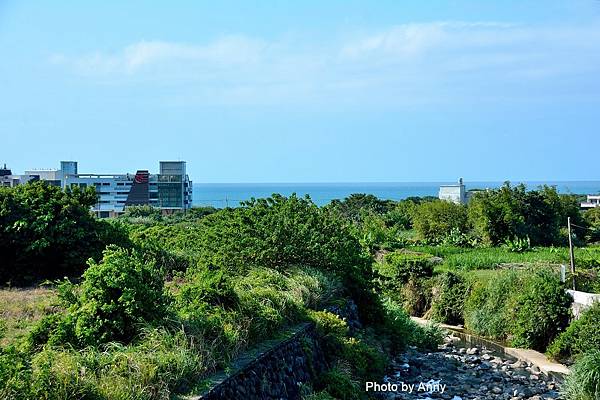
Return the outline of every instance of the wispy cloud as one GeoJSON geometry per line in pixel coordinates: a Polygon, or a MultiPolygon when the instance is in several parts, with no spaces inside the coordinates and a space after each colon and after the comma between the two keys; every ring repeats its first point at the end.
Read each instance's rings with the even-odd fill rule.
{"type": "Polygon", "coordinates": [[[57,53],[50,58],[53,63],[67,65],[74,68],[77,72],[85,74],[130,74],[142,72],[144,68],[161,65],[175,67],[187,64],[203,64],[212,66],[225,67],[252,64],[256,63],[267,44],[261,40],[251,39],[244,36],[226,36],[205,45],[198,45],[160,41],[143,41],[132,44],[120,51],[115,53],[94,52],[80,56],[70,57],[57,53]]]}
{"type": "Polygon", "coordinates": [[[373,101],[397,103],[450,101],[458,96],[508,97],[546,96],[559,85],[561,94],[573,86],[573,79],[585,79],[587,75],[597,78],[600,71],[600,26],[527,26],[490,22],[432,22],[394,26],[377,32],[345,35],[343,39],[323,40],[319,43],[306,43],[305,39],[267,40],[245,36],[225,36],[204,44],[177,43],[162,41],[140,41],[115,52],[95,52],[79,55],[55,54],[50,61],[89,79],[108,80],[120,83],[161,82],[183,84],[175,97],[182,100],[249,104],[264,103],[330,101],[358,102],[373,101]]]}

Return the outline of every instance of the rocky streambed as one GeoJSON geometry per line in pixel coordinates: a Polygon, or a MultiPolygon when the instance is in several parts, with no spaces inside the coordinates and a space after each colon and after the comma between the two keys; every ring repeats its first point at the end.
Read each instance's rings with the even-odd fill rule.
{"type": "Polygon", "coordinates": [[[494,400],[532,400],[559,399],[559,383],[544,374],[534,365],[497,356],[491,351],[481,347],[462,347],[457,337],[449,336],[438,352],[426,353],[419,352],[415,349],[410,349],[391,363],[394,372],[384,378],[384,387],[378,388],[383,399],[401,399],[494,400]]]}

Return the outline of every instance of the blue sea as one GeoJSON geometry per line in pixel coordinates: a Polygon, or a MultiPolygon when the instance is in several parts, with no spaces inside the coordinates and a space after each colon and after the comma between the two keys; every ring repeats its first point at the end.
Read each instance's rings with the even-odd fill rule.
{"type": "MultiPolygon", "coordinates": [[[[211,206],[219,208],[238,206],[240,202],[254,198],[270,197],[275,192],[286,196],[295,193],[300,196],[308,194],[316,204],[322,206],[334,199],[343,199],[354,193],[365,193],[374,195],[382,199],[399,200],[413,196],[437,196],[440,185],[453,182],[423,182],[421,183],[209,183],[197,183],[193,185],[193,205],[198,206],[211,206]]],[[[585,194],[600,194],[600,181],[538,182],[524,182],[529,189],[534,189],[544,184],[556,186],[560,193],[585,194]]],[[[474,189],[496,188],[501,186],[503,182],[465,182],[467,190],[474,189]]]]}

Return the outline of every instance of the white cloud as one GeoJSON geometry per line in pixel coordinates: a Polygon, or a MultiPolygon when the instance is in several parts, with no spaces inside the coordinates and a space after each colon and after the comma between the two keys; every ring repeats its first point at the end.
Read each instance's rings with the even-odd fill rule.
{"type": "Polygon", "coordinates": [[[207,65],[223,67],[256,63],[266,45],[263,41],[252,39],[242,36],[226,36],[205,45],[198,45],[160,41],[143,41],[132,44],[120,51],[115,53],[96,52],[77,57],[68,57],[62,54],[56,54],[51,57],[51,61],[56,64],[65,64],[75,68],[79,72],[85,74],[114,74],[125,73],[130,74],[138,72],[147,67],[163,65],[170,66],[183,65],[193,63],[201,63],[207,65]]]}
{"type": "Polygon", "coordinates": [[[271,41],[243,36],[226,36],[204,44],[177,43],[162,41],[140,41],[115,52],[96,52],[72,56],[57,53],[50,60],[88,78],[119,83],[180,85],[174,88],[176,101],[215,102],[242,104],[255,104],[357,102],[378,102],[384,104],[402,104],[456,100],[457,96],[491,98],[527,98],[533,96],[548,96],[556,86],[564,85],[557,92],[574,91],[573,78],[584,79],[589,75],[597,78],[600,68],[600,27],[595,25],[585,26],[529,26],[487,22],[434,22],[394,26],[379,32],[347,35],[342,39],[331,39],[316,43],[306,43],[304,38],[271,41]]]}

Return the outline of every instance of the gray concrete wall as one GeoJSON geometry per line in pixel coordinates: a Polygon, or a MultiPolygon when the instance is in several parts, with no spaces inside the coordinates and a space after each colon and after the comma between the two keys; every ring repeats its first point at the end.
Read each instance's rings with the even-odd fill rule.
{"type": "Polygon", "coordinates": [[[567,293],[573,298],[573,302],[571,307],[573,314],[575,318],[579,318],[582,312],[584,311],[596,302],[600,302],[600,294],[588,293],[579,291],[571,290],[567,290],[567,293]]]}

